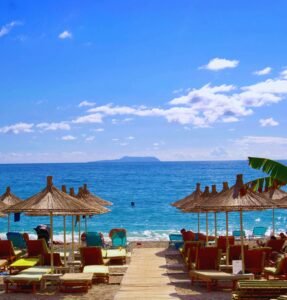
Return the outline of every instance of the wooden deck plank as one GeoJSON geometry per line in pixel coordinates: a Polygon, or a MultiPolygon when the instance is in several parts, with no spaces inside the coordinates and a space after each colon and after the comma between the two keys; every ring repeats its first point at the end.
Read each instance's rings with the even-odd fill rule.
{"type": "Polygon", "coordinates": [[[122,281],[120,289],[113,300],[142,299],[151,299],[155,300],[168,299],[177,299],[175,288],[171,284],[170,280],[167,273],[165,256],[164,254],[166,250],[162,248],[135,248],[132,256],[131,261],[122,281]]]}

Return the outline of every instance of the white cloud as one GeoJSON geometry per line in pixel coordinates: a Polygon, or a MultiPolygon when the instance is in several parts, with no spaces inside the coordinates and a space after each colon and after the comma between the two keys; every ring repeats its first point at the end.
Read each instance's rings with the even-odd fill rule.
{"type": "Polygon", "coordinates": [[[133,136],[129,136],[125,139],[130,140],[134,140],[136,138],[133,136]]]}
{"type": "Polygon", "coordinates": [[[76,140],[76,137],[71,135],[65,135],[67,136],[63,136],[61,139],[64,141],[71,141],[76,140]]]}
{"type": "Polygon", "coordinates": [[[121,145],[119,146],[126,146],[130,144],[127,144],[129,143],[123,142],[119,144],[121,145]]]}
{"type": "Polygon", "coordinates": [[[83,101],[79,103],[78,107],[91,107],[96,105],[96,103],[95,102],[83,101]]]}
{"type": "Polygon", "coordinates": [[[30,123],[25,123],[22,122],[18,123],[0,128],[0,133],[8,134],[9,133],[17,134],[22,133],[29,133],[33,132],[33,130],[34,124],[30,123]]]}
{"type": "Polygon", "coordinates": [[[284,70],[280,73],[281,77],[287,80],[287,69],[284,70]]]}
{"type": "Polygon", "coordinates": [[[58,35],[58,38],[63,39],[71,39],[72,37],[72,33],[66,30],[64,31],[58,35]]]}
{"type": "Polygon", "coordinates": [[[22,25],[22,22],[17,21],[13,21],[4,25],[0,28],[0,38],[10,33],[10,32],[13,28],[13,27],[17,26],[22,25]]]}
{"type": "Polygon", "coordinates": [[[264,136],[263,136],[246,136],[242,138],[237,140],[236,143],[241,144],[262,144],[279,145],[287,145],[287,138],[285,137],[264,136]]]}
{"type": "Polygon", "coordinates": [[[86,142],[90,142],[95,140],[95,137],[93,136],[89,136],[85,138],[85,140],[86,142]]]}
{"type": "Polygon", "coordinates": [[[239,65],[239,61],[237,60],[230,60],[223,58],[213,58],[215,59],[211,59],[208,64],[200,67],[200,69],[205,69],[213,71],[217,71],[222,70],[228,68],[234,68],[238,66],[239,65]]]}
{"type": "Polygon", "coordinates": [[[91,114],[84,116],[76,118],[78,119],[73,120],[73,123],[80,124],[97,123],[102,123],[102,115],[98,113],[93,113],[95,114],[91,114]]]}
{"type": "Polygon", "coordinates": [[[93,129],[90,131],[99,132],[103,132],[104,130],[104,128],[95,128],[97,129],[93,129]]]}
{"type": "Polygon", "coordinates": [[[36,125],[36,127],[45,131],[49,131],[64,130],[70,130],[71,128],[71,127],[68,123],[64,122],[61,122],[57,123],[40,123],[36,125]]]}
{"type": "Polygon", "coordinates": [[[279,124],[280,123],[276,121],[272,118],[268,118],[266,119],[261,119],[259,120],[260,124],[262,127],[271,126],[278,126],[279,124]]]}
{"type": "Polygon", "coordinates": [[[268,67],[264,68],[260,70],[255,71],[253,74],[260,76],[269,74],[272,70],[272,69],[271,67],[268,67]]]}
{"type": "Polygon", "coordinates": [[[118,138],[114,138],[113,137],[112,141],[116,142],[120,140],[118,138]]]}

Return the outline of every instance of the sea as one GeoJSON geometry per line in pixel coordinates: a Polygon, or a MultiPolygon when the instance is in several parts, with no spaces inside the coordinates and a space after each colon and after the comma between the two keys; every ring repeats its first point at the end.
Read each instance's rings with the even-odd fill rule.
{"type": "MultiPolygon", "coordinates": [[[[97,215],[87,219],[88,231],[95,231],[102,232],[107,239],[110,228],[126,228],[128,240],[168,240],[169,233],[175,233],[184,228],[197,231],[197,214],[183,213],[169,204],[184,197],[193,192],[198,181],[202,188],[216,184],[217,190],[221,190],[223,181],[227,181],[231,187],[235,182],[236,174],[244,174],[244,181],[249,181],[265,175],[259,171],[250,168],[247,161],[199,161],[197,162],[167,162],[89,163],[39,164],[0,164],[0,194],[4,193],[7,186],[10,186],[13,193],[22,199],[26,199],[45,188],[47,175],[53,176],[54,185],[59,188],[63,185],[77,189],[86,182],[91,192],[113,203],[108,214],[97,215]],[[135,203],[134,207],[131,206],[131,201],[135,203]]],[[[255,226],[267,226],[270,233],[272,225],[272,210],[244,212],[243,218],[245,231],[249,234],[255,226]]],[[[34,228],[40,224],[49,224],[49,217],[33,217],[22,214],[19,222],[14,222],[14,215],[11,215],[10,231],[28,232],[32,238],[37,237],[34,228]]],[[[277,232],[287,231],[286,221],[287,215],[286,210],[275,210],[275,224],[277,232]]],[[[54,240],[63,241],[63,217],[54,217],[54,240]]],[[[239,213],[229,213],[229,231],[239,230],[239,213]]],[[[217,217],[217,230],[219,234],[225,234],[225,213],[219,213],[217,217]]],[[[0,218],[0,238],[5,238],[7,230],[7,218],[0,218]]],[[[209,234],[214,234],[214,213],[208,213],[209,225],[209,234]]],[[[71,239],[72,218],[67,216],[67,240],[71,239]]],[[[201,232],[206,233],[205,214],[201,214],[201,232]]],[[[84,231],[84,220],[82,220],[80,230],[84,231]]],[[[79,230],[78,222],[76,230],[79,230]]]]}

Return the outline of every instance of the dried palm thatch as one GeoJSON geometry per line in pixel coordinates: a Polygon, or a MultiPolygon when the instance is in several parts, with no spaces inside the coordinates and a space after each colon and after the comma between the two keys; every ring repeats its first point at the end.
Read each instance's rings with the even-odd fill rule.
{"type": "Polygon", "coordinates": [[[8,208],[8,207],[9,206],[4,203],[0,201],[0,212],[2,212],[8,208]]]}
{"type": "Polygon", "coordinates": [[[210,192],[209,190],[209,186],[206,186],[203,192],[204,193],[202,193],[196,197],[195,197],[193,201],[184,205],[182,205],[180,209],[184,212],[200,212],[202,211],[199,206],[198,208],[199,203],[203,202],[212,197],[213,197],[210,192]]]}
{"type": "Polygon", "coordinates": [[[59,190],[53,185],[51,176],[47,176],[47,186],[40,192],[24,201],[9,207],[4,212],[26,212],[30,215],[34,214],[37,215],[65,215],[94,214],[102,214],[101,210],[88,205],[77,199],[59,190]]]}
{"type": "Polygon", "coordinates": [[[5,214],[0,212],[0,217],[6,217],[6,215],[5,214]]]}
{"type": "Polygon", "coordinates": [[[113,205],[113,203],[108,201],[101,198],[96,195],[92,194],[89,190],[88,191],[87,184],[84,184],[83,187],[83,192],[82,197],[86,200],[91,202],[92,203],[96,203],[102,206],[109,206],[113,205]]]}
{"type": "Polygon", "coordinates": [[[196,186],[196,188],[194,192],[187,196],[182,199],[175,202],[171,203],[171,205],[177,208],[181,209],[186,206],[194,202],[202,193],[200,189],[200,183],[197,183],[196,186]]]}
{"type": "Polygon", "coordinates": [[[287,197],[287,193],[284,191],[280,189],[271,189],[268,191],[261,194],[266,197],[267,197],[267,198],[272,200],[279,204],[280,204],[280,201],[277,201],[282,199],[286,197],[287,197]]]}
{"type": "Polygon", "coordinates": [[[15,204],[19,203],[23,200],[21,199],[12,193],[10,187],[8,187],[7,186],[6,191],[3,195],[0,196],[0,200],[1,202],[7,204],[5,205],[11,206],[15,204]]]}

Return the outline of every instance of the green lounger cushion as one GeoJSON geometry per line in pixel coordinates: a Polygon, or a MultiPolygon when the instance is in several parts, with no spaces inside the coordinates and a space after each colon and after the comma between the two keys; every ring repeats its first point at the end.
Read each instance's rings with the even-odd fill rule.
{"type": "Polygon", "coordinates": [[[97,265],[91,265],[89,266],[85,266],[83,270],[83,273],[92,273],[98,275],[104,275],[109,274],[109,268],[107,266],[97,265]]]}
{"type": "Polygon", "coordinates": [[[40,259],[38,258],[22,258],[18,260],[11,264],[10,267],[15,267],[13,268],[21,267],[25,267],[30,268],[28,267],[33,267],[39,263],[40,259]]]}

